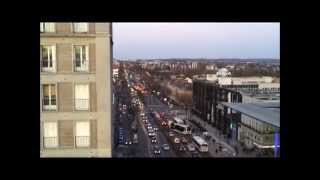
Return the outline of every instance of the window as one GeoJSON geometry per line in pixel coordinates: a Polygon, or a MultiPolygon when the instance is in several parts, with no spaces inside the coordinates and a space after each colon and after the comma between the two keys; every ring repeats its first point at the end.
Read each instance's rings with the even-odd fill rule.
{"type": "Polygon", "coordinates": [[[41,45],[40,48],[41,67],[41,71],[46,72],[55,72],[56,62],[56,47],[53,45],[41,45]]]}
{"type": "Polygon", "coordinates": [[[73,23],[73,28],[74,32],[80,33],[84,32],[88,32],[88,23],[73,23]]]}
{"type": "Polygon", "coordinates": [[[44,125],[44,147],[47,148],[54,148],[58,147],[58,133],[57,122],[45,122],[44,125]]]}
{"type": "Polygon", "coordinates": [[[55,24],[53,23],[40,23],[40,32],[55,32],[55,24]]]}
{"type": "Polygon", "coordinates": [[[45,84],[47,85],[43,85],[43,109],[46,110],[56,110],[56,88],[55,84],[45,84]]]}
{"type": "Polygon", "coordinates": [[[78,110],[89,110],[89,85],[87,84],[78,84],[76,85],[75,86],[75,109],[78,110]]]}
{"type": "Polygon", "coordinates": [[[90,126],[89,122],[76,122],[76,146],[79,147],[89,147],[90,145],[90,126]]]}
{"type": "Polygon", "coordinates": [[[88,71],[88,55],[89,53],[88,46],[84,45],[75,45],[73,48],[73,55],[75,71],[79,72],[88,71]]]}

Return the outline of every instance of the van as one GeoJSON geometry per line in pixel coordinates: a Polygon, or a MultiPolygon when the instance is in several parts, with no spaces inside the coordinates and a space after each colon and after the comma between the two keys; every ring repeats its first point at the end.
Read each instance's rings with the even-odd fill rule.
{"type": "Polygon", "coordinates": [[[133,143],[136,144],[138,143],[138,134],[135,133],[133,136],[133,143]]]}

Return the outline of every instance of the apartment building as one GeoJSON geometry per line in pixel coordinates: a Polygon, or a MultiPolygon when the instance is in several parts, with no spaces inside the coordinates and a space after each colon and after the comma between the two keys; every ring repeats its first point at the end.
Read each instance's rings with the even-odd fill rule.
{"type": "Polygon", "coordinates": [[[112,98],[111,94],[112,66],[112,23],[40,23],[40,127],[40,157],[111,157],[111,106],[112,98]]]}

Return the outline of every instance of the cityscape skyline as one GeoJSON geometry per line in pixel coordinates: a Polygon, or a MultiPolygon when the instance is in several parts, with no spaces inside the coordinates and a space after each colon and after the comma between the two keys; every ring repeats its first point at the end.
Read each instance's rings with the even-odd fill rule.
{"type": "Polygon", "coordinates": [[[155,59],[178,58],[197,58],[220,59],[230,59],[234,58],[247,59],[264,58],[269,59],[280,59],[280,23],[114,23],[114,58],[119,59],[126,59],[130,60],[137,59],[155,59]],[[165,33],[165,36],[160,35],[165,33]]]}

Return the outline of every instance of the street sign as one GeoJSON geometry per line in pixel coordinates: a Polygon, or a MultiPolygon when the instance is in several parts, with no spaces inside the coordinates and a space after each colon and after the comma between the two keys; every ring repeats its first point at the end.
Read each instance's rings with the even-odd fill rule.
{"type": "Polygon", "coordinates": [[[280,133],[276,132],[274,134],[274,156],[277,157],[279,142],[279,134],[280,133]]]}

